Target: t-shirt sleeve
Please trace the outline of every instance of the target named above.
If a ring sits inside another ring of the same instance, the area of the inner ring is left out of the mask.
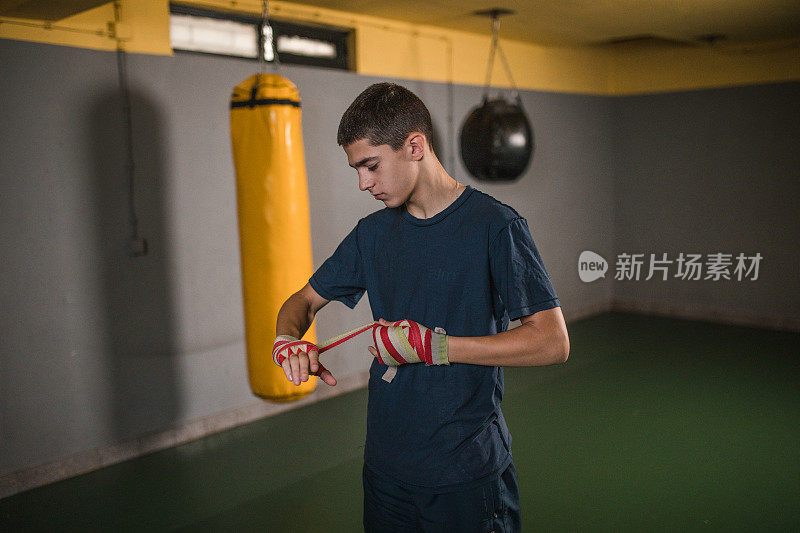
[[[502,304],[511,321],[540,311],[560,306],[555,290],[524,218],[520,217],[512,221],[499,232],[490,244],[490,263],[492,279]]]
[[[319,295],[328,300],[336,300],[340,301],[352,309],[358,302],[366,290],[360,250],[358,240],[358,224],[354,229],[347,235],[334,252],[316,271],[309,280],[310,285]]]

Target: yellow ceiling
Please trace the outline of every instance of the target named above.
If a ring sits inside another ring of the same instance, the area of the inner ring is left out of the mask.
[[[0,0],[0,16],[24,18],[54,21],[62,19],[101,5],[108,3],[109,0]]]
[[[640,41],[682,44],[707,45],[710,39],[715,46],[740,46],[752,43],[778,42],[792,45],[800,42],[800,0],[511,0],[425,0],[421,2],[403,2],[395,0],[292,0],[296,3],[476,33],[491,33],[491,24],[489,18],[473,15],[475,11],[498,7],[515,10],[515,14],[501,18],[500,35],[504,38],[548,46],[568,47],[604,44],[617,41]]]
[[[291,0],[298,4],[482,34],[491,33],[490,18],[474,15],[475,11],[497,7],[513,10],[514,14],[501,17],[500,37],[544,46],[565,47],[627,43],[666,45],[686,45],[742,48],[748,45],[761,46],[770,42],[782,47],[800,46],[800,0],[424,0],[418,3],[393,0]],[[109,2],[109,0],[0,0],[0,16],[19,17],[46,20],[57,20]],[[229,1],[231,7],[261,4],[261,0]]]

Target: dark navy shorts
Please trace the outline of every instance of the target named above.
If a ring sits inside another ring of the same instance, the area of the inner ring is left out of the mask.
[[[367,533],[380,532],[457,532],[462,533],[517,532],[521,530],[519,495],[516,471],[513,462],[501,474],[469,489],[441,494],[434,494],[417,492],[382,478],[365,465],[362,474],[364,493],[364,528]]]

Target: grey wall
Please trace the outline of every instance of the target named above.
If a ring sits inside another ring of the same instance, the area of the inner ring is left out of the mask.
[[[783,327],[800,327],[800,256],[797,239],[800,234],[800,83],[779,84],[619,98],[615,108],[615,253],[652,253],[674,259],[681,253],[711,254],[719,252],[763,256],[757,281],[658,279],[616,282],[613,294],[618,306],[732,318]]]
[[[174,427],[188,421],[259,402],[249,392],[246,377],[234,176],[230,152],[228,106],[231,88],[257,70],[251,61],[187,54],[164,57],[133,55],[129,57],[136,177],[135,198],[140,230],[151,246],[147,257],[131,258],[125,253],[129,232],[123,120],[119,99],[115,54],[0,39],[0,147],[0,308],[0,475]],[[586,247],[610,254],[613,248],[611,151],[608,141],[612,103],[602,98],[526,92],[522,95],[537,132],[537,154],[527,174],[515,184],[480,187],[526,215],[568,315],[609,302],[611,285],[583,286],[573,272],[579,250]],[[286,67],[284,73],[298,85],[302,98],[315,266],[320,265],[359,218],[383,206],[357,189],[357,178],[334,140],[339,117],[355,96],[376,79],[330,70]],[[448,138],[482,94],[479,88],[405,81],[431,108],[438,135],[437,148],[443,162],[450,167],[453,139]],[[323,339],[371,320],[366,297],[353,312],[335,301],[318,318],[318,337]],[[365,370],[370,362],[365,340],[331,353],[326,364],[339,378]],[[456,160],[454,176],[475,185]],[[448,98],[452,93],[455,124],[448,124]]]

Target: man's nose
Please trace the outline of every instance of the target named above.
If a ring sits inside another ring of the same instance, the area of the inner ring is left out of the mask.
[[[359,187],[361,191],[365,191],[371,188],[374,184],[374,180],[369,176],[368,176],[366,172],[359,172]]]

